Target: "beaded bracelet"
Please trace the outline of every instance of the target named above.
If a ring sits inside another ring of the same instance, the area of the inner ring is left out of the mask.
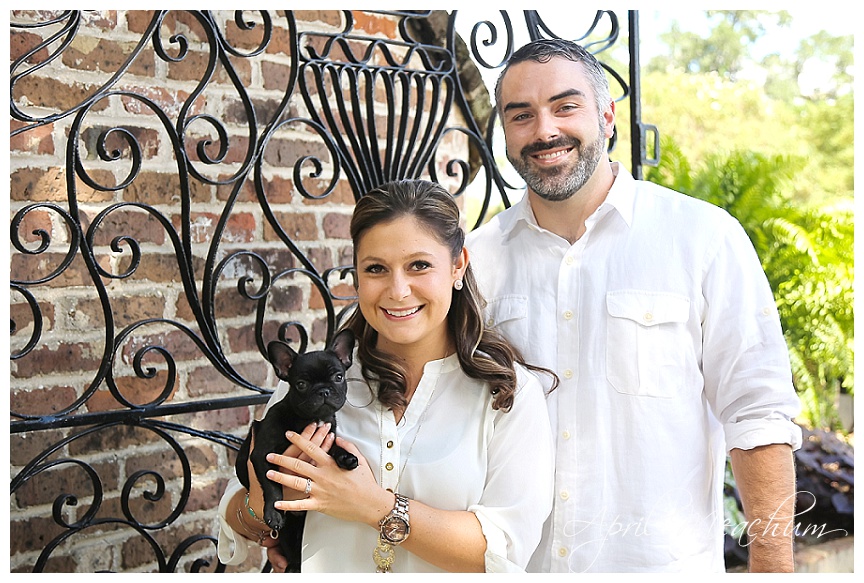
[[[268,534],[274,540],[278,538],[279,534],[277,530],[271,528],[266,522],[256,515],[256,514],[249,504],[249,492],[247,491],[244,501],[244,505],[249,515],[258,523],[264,526],[268,530],[264,530],[263,533],[254,533],[246,527],[245,522],[241,519],[242,514],[238,508],[238,518],[243,526],[247,533],[253,534],[259,538],[259,544],[261,544]]]
[[[264,520],[258,517],[250,505],[249,502],[250,493],[247,491],[244,502],[244,505],[249,515],[258,523],[269,527]]]

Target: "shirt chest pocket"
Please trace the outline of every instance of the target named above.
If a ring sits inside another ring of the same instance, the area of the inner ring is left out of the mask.
[[[677,393],[686,376],[687,355],[690,351],[686,323],[689,317],[690,300],[686,297],[669,293],[634,290],[609,291],[606,296],[607,318],[606,368],[607,379],[617,392],[624,394],[671,398]]]
[[[524,338],[525,331],[523,327],[527,326],[528,297],[523,295],[505,295],[489,300],[484,311],[485,319],[485,327],[490,328],[495,328],[503,335],[513,341]]]

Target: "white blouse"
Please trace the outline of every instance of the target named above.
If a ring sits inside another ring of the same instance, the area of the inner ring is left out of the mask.
[[[337,415],[337,433],[358,447],[382,486],[441,510],[471,510],[477,517],[487,542],[486,570],[490,572],[523,571],[540,540],[542,526],[552,508],[554,466],[552,437],[545,399],[539,380],[527,370],[517,366],[518,386],[510,412],[492,410],[492,397],[486,385],[465,375],[455,354],[444,359],[426,363],[422,379],[401,421],[397,425],[393,413],[381,406],[364,380],[357,359],[349,371],[348,402]],[[304,534],[302,572],[375,572],[372,555],[379,533],[365,524],[342,521],[317,512],[308,512]],[[235,476],[230,482],[220,504],[219,559],[226,564],[240,564],[246,559],[249,540],[232,530],[225,520],[227,503],[242,486]],[[392,572],[441,572],[438,568],[398,546]],[[281,382],[267,406],[279,400],[288,390],[288,384]]]

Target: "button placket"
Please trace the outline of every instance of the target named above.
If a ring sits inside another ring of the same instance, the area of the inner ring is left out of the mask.
[[[386,489],[392,490],[396,487],[399,452],[397,427],[392,412],[380,406],[379,410],[380,418],[380,443],[381,453],[380,484]]]

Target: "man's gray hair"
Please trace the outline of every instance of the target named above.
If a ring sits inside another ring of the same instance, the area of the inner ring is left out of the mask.
[[[503,113],[500,95],[502,80],[512,65],[530,60],[540,63],[545,63],[556,57],[564,58],[571,61],[582,63],[594,92],[598,111],[601,115],[608,107],[611,100],[609,85],[605,70],[593,54],[589,52],[575,42],[563,39],[540,39],[529,43],[519,48],[508,60],[496,83],[495,89],[496,109],[500,119]]]

